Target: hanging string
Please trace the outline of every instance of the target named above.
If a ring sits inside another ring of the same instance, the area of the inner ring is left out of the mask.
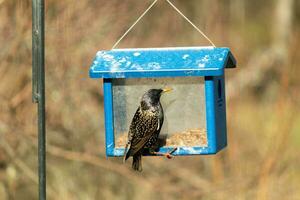
[[[155,0],[142,14],[128,29],[117,41],[113,46],[112,49],[114,49],[122,40],[132,29],[146,14],[157,2],[159,0]],[[209,41],[212,46],[216,47],[216,46],[204,33],[181,12],[177,7],[168,0],[166,0],[180,15],[196,29],[203,37]]]
[[[158,0],[155,0],[143,13],[131,26],[118,40],[113,46],[112,49],[114,49],[121,41],[131,30],[146,14],[156,3]]]
[[[180,11],[177,7],[168,0],[166,0],[181,16],[195,28],[203,37],[209,41],[212,46],[216,47],[214,43],[207,37],[209,36],[207,36],[193,23]]]

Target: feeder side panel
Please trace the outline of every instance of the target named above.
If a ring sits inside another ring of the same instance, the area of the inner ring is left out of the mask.
[[[227,136],[226,117],[226,103],[225,90],[225,86],[224,75],[216,77],[214,77],[214,83],[215,91],[214,89],[215,95],[215,106],[216,116],[215,114],[216,120],[215,118],[216,124],[216,131],[217,137],[216,135],[217,145],[217,151],[219,151],[225,147],[227,146]]]
[[[113,116],[113,109],[112,90],[112,80],[110,79],[103,79],[103,83],[104,99],[104,104],[105,124],[105,135],[106,155],[109,156],[114,156],[114,135]]]
[[[214,90],[215,90],[214,84],[214,80],[212,76],[209,76],[205,77],[205,90],[206,102],[206,106],[207,134],[207,142],[209,150],[209,153],[215,153],[217,152],[216,145],[216,128],[215,105],[215,94]]]

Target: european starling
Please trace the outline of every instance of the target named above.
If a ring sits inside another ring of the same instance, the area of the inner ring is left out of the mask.
[[[163,93],[173,90],[169,88],[165,89],[151,89],[146,92],[142,97],[140,104],[132,120],[131,124],[129,128],[128,137],[128,141],[125,148],[124,155],[124,162],[131,156],[133,156],[132,168],[137,171],[142,171],[142,165],[141,160],[144,149],[149,149],[150,153],[156,154],[153,149],[157,143],[158,137],[163,124],[164,116],[163,109],[160,102],[160,98]],[[129,149],[127,153],[128,147]]]

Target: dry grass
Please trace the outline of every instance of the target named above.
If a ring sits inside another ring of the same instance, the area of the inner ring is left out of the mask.
[[[227,113],[228,127],[228,148],[215,156],[176,157],[172,160],[148,157],[143,159],[143,173],[135,173],[131,171],[129,162],[123,165],[120,158],[105,159],[103,124],[103,106],[100,81],[88,79],[88,68],[97,50],[102,49],[109,49],[114,42],[150,1],[106,1],[102,0],[62,1],[46,0],[46,51],[47,141],[48,146],[47,155],[48,166],[47,171],[48,195],[49,199],[206,199],[297,199],[300,195],[300,163],[299,149],[300,141],[299,76],[300,72],[298,67],[300,42],[299,11],[295,9],[292,32],[288,46],[288,59],[281,63],[276,63],[264,74],[264,78],[241,91],[234,97],[228,101]],[[0,142],[0,199],[37,199],[36,105],[31,103],[31,0],[0,0]],[[182,1],[173,1],[220,46],[230,46],[238,61],[239,68],[228,73],[229,79],[246,66],[258,67],[250,64],[251,57],[272,44],[272,18],[271,11],[275,2],[267,1],[263,3],[257,0],[253,3],[245,5],[245,10],[233,11],[228,2],[222,1],[217,3],[208,1]],[[205,41],[161,1],[152,13],[146,17],[119,47],[171,46],[208,45]]]

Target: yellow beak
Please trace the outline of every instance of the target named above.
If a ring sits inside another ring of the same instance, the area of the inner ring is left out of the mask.
[[[168,87],[167,88],[163,88],[163,93],[169,92],[173,90],[172,88]]]

